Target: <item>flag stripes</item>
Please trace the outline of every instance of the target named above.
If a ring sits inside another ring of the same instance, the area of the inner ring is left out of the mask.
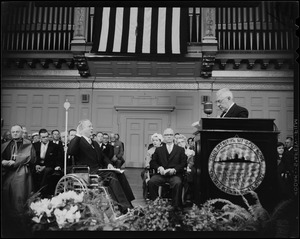
[[[174,54],[185,54],[187,50],[188,16],[187,8],[173,7],[98,7],[95,9],[92,53],[115,54],[149,54],[156,55],[165,54],[169,55]]]

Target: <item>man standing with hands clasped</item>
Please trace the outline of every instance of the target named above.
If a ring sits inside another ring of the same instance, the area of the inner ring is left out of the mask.
[[[149,191],[151,200],[155,200],[158,196],[158,187],[163,185],[168,182],[172,191],[172,205],[175,210],[182,208],[182,181],[184,170],[186,166],[187,162],[187,157],[183,148],[175,144],[174,143],[174,132],[171,128],[167,128],[164,132],[164,140],[166,144],[156,149],[152,156],[152,160],[150,162],[150,168],[154,169],[158,174],[153,175],[149,181]]]

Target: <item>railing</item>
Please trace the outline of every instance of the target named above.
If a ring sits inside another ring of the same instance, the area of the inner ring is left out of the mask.
[[[33,2],[26,2],[26,4],[16,5],[15,7],[11,7],[7,9],[9,12],[4,13],[2,25],[2,49],[15,51],[20,50],[24,51],[29,50],[70,50],[70,43],[72,39],[74,30],[74,7],[35,7]]]
[[[258,7],[228,7],[216,8],[216,34],[219,44],[219,50],[293,50],[293,38],[294,36],[293,21],[287,17],[280,15],[280,13],[274,2],[264,2]]]
[[[293,22],[282,18],[275,9],[274,2],[263,2],[258,7],[216,7],[216,36],[219,46],[219,50],[292,50],[294,33]],[[74,34],[74,7],[36,7],[33,2],[26,2],[19,6],[11,7],[8,12],[4,12],[2,19],[2,50],[17,51],[26,51],[71,50],[70,44]],[[201,7],[191,7],[189,10],[189,20],[186,27],[189,28],[188,45],[200,45],[202,40],[201,31]],[[94,7],[89,7],[87,12],[86,35],[86,40],[88,44],[92,44],[92,40],[94,21]]]

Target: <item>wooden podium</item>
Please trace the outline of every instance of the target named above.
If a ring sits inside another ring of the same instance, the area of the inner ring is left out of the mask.
[[[202,118],[200,121],[201,129],[195,133],[195,144],[196,148],[195,163],[196,170],[195,181],[195,203],[199,205],[210,199],[217,198],[221,198],[229,200],[233,203],[246,207],[241,196],[241,194],[248,200],[250,204],[254,203],[253,198],[248,191],[255,191],[258,195],[262,206],[270,212],[273,210],[277,203],[277,143],[278,131],[274,130],[274,119],[234,118]]]

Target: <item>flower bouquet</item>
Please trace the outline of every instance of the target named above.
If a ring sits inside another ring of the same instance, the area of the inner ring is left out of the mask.
[[[98,190],[90,190],[86,193],[82,192],[77,194],[75,191],[68,191],[55,196],[50,199],[46,198],[42,199],[37,195],[32,196],[28,202],[29,211],[28,212],[30,219],[31,217],[32,229],[34,231],[51,230],[70,230],[74,231],[83,230],[87,230],[91,231],[96,230],[103,230],[107,224],[114,222],[116,216],[122,215],[118,209],[118,205],[114,206],[114,213],[109,203],[110,198],[102,192]]]

